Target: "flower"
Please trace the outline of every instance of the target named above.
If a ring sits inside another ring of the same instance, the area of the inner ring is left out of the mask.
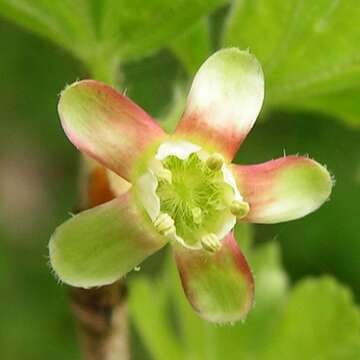
[[[244,317],[253,305],[254,283],[250,267],[232,235],[236,221],[259,223],[275,223],[299,218],[317,209],[331,195],[332,181],[327,169],[308,157],[290,156],[255,165],[236,165],[230,163],[254,123],[263,103],[264,81],[261,66],[249,52],[231,48],[218,51],[201,66],[193,82],[185,111],[174,134],[168,136],[150,116],[125,96],[105,84],[91,80],[80,81],[69,86],[62,92],[58,108],[62,125],[70,141],[81,151],[124,179],[115,199],[80,213],[59,226],[51,238],[49,246],[51,264],[58,277],[65,283],[84,288],[108,284],[117,280],[134,268],[147,257],[169,242],[172,246],[185,294],[193,307],[203,318],[217,323],[232,322]],[[132,187],[124,186],[128,181]]]

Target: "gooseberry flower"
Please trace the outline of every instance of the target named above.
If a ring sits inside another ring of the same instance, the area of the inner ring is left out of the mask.
[[[232,322],[244,317],[252,306],[254,294],[254,282],[250,268],[233,235],[235,221],[258,223],[276,223],[299,218],[317,209],[330,195],[332,184],[331,177],[325,168],[307,157],[289,156],[256,165],[234,165],[231,161],[254,123],[263,103],[264,91],[264,80],[261,67],[254,56],[247,51],[231,48],[218,51],[201,66],[194,79],[185,111],[173,135],[167,135],[149,115],[125,96],[107,85],[91,80],[79,81],[69,86],[62,92],[58,108],[63,128],[69,139],[81,152],[94,159],[108,169],[131,184],[120,188],[115,199],[80,213],[59,226],[51,238],[49,246],[51,264],[59,279],[70,285],[87,288],[112,283],[140,264],[144,259],[168,243],[172,246],[185,294],[193,307],[203,318],[217,323]]]

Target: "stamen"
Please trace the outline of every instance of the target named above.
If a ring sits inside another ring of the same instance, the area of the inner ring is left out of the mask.
[[[165,236],[171,235],[171,234],[175,233],[176,229],[174,224],[174,220],[167,214],[166,213],[162,213],[154,220],[154,225],[157,231],[161,234]]]
[[[202,248],[211,253],[218,251],[221,247],[223,236],[231,230],[236,223],[235,215],[240,219],[248,213],[249,205],[240,201],[232,203],[233,199],[243,199],[237,188],[236,182],[231,170],[227,165],[226,158],[217,152],[209,153],[203,150],[187,152],[177,145],[175,149],[169,149],[161,156],[149,159],[147,173],[151,175],[148,184],[151,191],[147,192],[145,188],[140,194],[142,202],[158,233],[187,247],[194,249]]]
[[[212,253],[214,253],[221,249],[221,243],[220,241],[215,234],[211,233],[210,234],[204,235],[201,240],[201,242],[203,249]]]
[[[243,201],[242,201],[235,200],[231,203],[230,208],[231,213],[239,219],[241,219],[245,217],[249,212],[250,208],[248,203]]]
[[[197,207],[195,207],[191,210],[193,218],[193,222],[196,224],[201,224],[203,216],[202,217],[202,212],[201,208]]]
[[[162,168],[162,169],[158,171],[156,175],[158,179],[159,182],[167,183],[168,184],[172,184],[172,174],[170,170],[165,168]]]
[[[224,163],[224,159],[222,155],[218,153],[212,153],[214,154],[210,155],[206,161],[206,166],[207,164],[208,168],[214,171],[219,171],[222,167]]]

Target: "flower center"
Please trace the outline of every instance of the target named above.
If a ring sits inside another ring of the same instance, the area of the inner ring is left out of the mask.
[[[224,182],[222,172],[211,170],[199,157],[195,152],[186,159],[182,160],[172,154],[162,161],[163,168],[171,172],[172,176],[171,182],[160,180],[156,192],[160,200],[160,211],[169,215],[174,221],[177,235],[181,237],[189,245],[196,245],[203,235],[211,230],[215,231],[220,226],[223,219],[222,213],[228,210],[232,189]]]
[[[248,210],[247,204],[243,202],[232,174],[221,155],[217,153],[211,154],[207,153],[199,146],[191,143],[178,141],[161,144],[154,158],[149,162],[148,171],[138,180],[139,196],[145,209],[152,220],[157,230],[163,235],[168,236],[189,248],[196,249],[203,248],[209,251],[217,251],[221,246],[221,241],[234,226],[236,222],[236,215],[244,213],[244,206]]]

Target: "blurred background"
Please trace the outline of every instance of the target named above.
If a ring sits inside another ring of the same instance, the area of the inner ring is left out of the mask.
[[[165,253],[148,260],[139,272],[129,277],[131,311],[132,357],[136,359],[238,359],[268,359],[272,358],[297,359],[360,359],[360,323],[358,309],[360,298],[360,55],[360,5],[357,0],[285,1],[276,0],[260,1],[160,1],[52,1],[0,0],[0,323],[0,360],[80,359],[74,324],[68,305],[66,285],[59,285],[49,269],[47,243],[55,227],[68,218],[77,201],[78,154],[61,129],[56,110],[59,91],[75,80],[90,77],[113,83],[168,128],[173,127],[197,68],[216,48],[227,46],[249,48],[263,63],[267,85],[266,100],[262,114],[236,159],[238,163],[258,163],[287,154],[307,154],[326,166],[337,180],[331,198],[318,212],[296,221],[281,224],[240,228],[238,240],[248,246],[248,255],[258,274],[259,291],[255,310],[248,322],[224,329],[211,327],[187,312],[186,304],[178,304],[174,328],[164,334],[175,339],[173,348],[164,349],[161,340],[143,329],[155,319],[147,319],[148,303],[139,301],[154,282],[160,289],[173,280],[158,280],[173,275]],[[176,299],[178,288],[166,290]],[[163,320],[166,329],[170,322],[163,313]],[[188,333],[194,326],[198,332]],[[305,352],[299,355],[299,345]]]

